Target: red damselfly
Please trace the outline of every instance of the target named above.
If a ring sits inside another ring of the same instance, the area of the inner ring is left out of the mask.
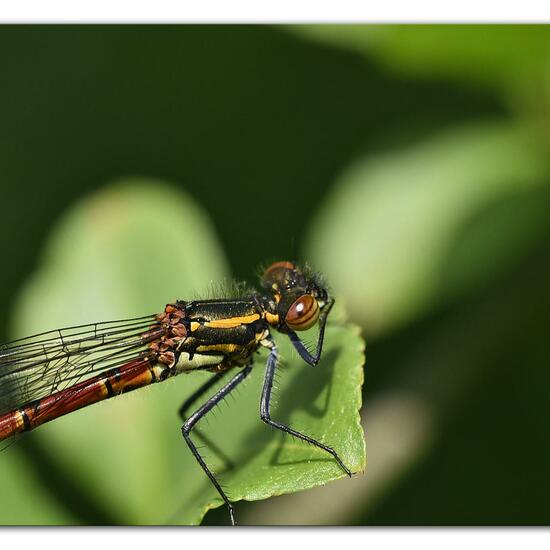
[[[228,507],[231,521],[235,523],[233,506],[191,439],[192,430],[198,422],[247,377],[252,368],[254,353],[263,346],[269,350],[260,405],[260,417],[267,424],[330,453],[347,475],[352,474],[332,448],[271,418],[270,406],[274,377],[278,361],[277,347],[271,333],[272,328],[287,335],[302,359],[313,367],[320,360],[327,317],[334,303],[319,275],[286,261],[274,263],[265,270],[261,279],[262,292],[250,291],[232,298],[180,301],[167,305],[162,313],[138,318],[76,326],[47,332],[9,342],[0,348],[0,440],[10,438],[74,411],[92,404],[180,374],[200,370],[212,372],[213,376],[184,402],[180,409],[183,424],[181,432],[190,450]],[[234,367],[239,371],[191,414],[187,414],[203,395]],[[315,351],[311,353],[296,333],[308,329],[318,323],[319,333]]]

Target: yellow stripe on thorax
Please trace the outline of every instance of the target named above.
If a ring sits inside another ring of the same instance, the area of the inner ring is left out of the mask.
[[[221,352],[225,354],[230,354],[242,348],[242,346],[238,344],[230,343],[224,344],[201,345],[197,347],[197,352],[213,352],[217,351]]]
[[[278,314],[273,314],[269,312],[265,312],[265,318],[268,324],[272,326],[277,326],[279,323],[279,318]]]
[[[256,313],[244,316],[227,318],[214,320],[204,323],[204,326],[212,328],[220,328],[224,329],[235,328],[244,325],[252,323],[260,319],[260,315]]]

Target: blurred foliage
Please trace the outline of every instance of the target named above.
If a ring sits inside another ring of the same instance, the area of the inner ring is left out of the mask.
[[[2,311],[17,313],[18,293],[38,265],[47,236],[59,217],[83,195],[93,194],[108,181],[133,174],[172,181],[206,212],[231,266],[223,272],[250,279],[257,265],[275,258],[307,259],[326,273],[339,300],[350,308],[351,320],[362,325],[369,346],[362,418],[369,434],[369,467],[366,476],[291,496],[279,497],[296,523],[317,502],[339,502],[325,522],[368,524],[546,524],[550,449],[544,422],[550,412],[545,390],[549,385],[547,335],[550,313],[550,279],[549,77],[548,26],[317,25],[276,27],[250,26],[1,27],[2,72],[0,92],[0,161],[4,208],[0,223],[4,266],[0,296]],[[32,521],[93,523],[125,520],[118,507],[108,508],[98,489],[80,490],[95,466],[79,459],[64,469],[48,434],[51,424],[1,455],[16,463],[2,498],[2,511],[21,509],[23,498],[32,495],[38,505]],[[244,523],[277,522],[277,498],[237,507]],[[189,230],[181,248],[184,254],[203,244],[201,231]],[[227,523],[225,510],[209,511],[206,523]],[[215,266],[197,266],[198,281],[215,276]],[[178,464],[186,449],[160,461]],[[0,332],[8,336],[8,313],[0,319]],[[179,261],[172,256],[160,260],[162,270]],[[111,447],[125,445],[123,436],[111,442]],[[158,437],[179,436],[170,429]],[[166,487],[157,486],[159,503]]]
[[[311,38],[360,53],[370,58],[374,56],[377,60],[390,68],[410,75],[431,78],[438,76],[448,77],[458,82],[481,84],[500,92],[524,79],[532,78],[546,68],[550,51],[550,29],[545,25],[448,25],[310,25],[291,28]]]
[[[344,289],[354,318],[360,320],[371,335],[389,330],[425,313],[429,309],[484,283],[516,259],[547,217],[545,208],[531,209],[528,216],[515,217],[513,221],[473,237],[463,236],[463,243],[451,259],[447,257],[449,248],[463,228],[477,212],[502,199],[518,197],[541,185],[546,163],[529,148],[529,141],[515,128],[500,124],[488,123],[457,128],[398,152],[368,156],[344,174],[316,218],[309,239],[313,263],[323,270],[336,288]],[[349,256],[354,257],[354,270],[349,269]]]

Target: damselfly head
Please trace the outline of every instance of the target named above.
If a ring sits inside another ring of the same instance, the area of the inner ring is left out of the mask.
[[[317,322],[321,310],[329,301],[328,294],[318,277],[306,270],[305,272],[293,263],[286,261],[272,263],[265,271],[262,277],[262,286],[272,293],[278,314],[279,322],[284,321],[285,325],[292,330],[300,331],[309,329]]]

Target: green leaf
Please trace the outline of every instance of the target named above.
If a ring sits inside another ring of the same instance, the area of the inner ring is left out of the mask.
[[[523,208],[518,213],[517,198],[539,189],[545,180],[546,165],[528,139],[515,126],[501,123],[483,123],[456,128],[404,149],[360,159],[343,174],[313,224],[308,240],[311,260],[328,277],[337,293],[343,297],[353,318],[360,321],[371,335],[386,332],[425,314],[438,304],[456,297],[487,282],[521,254],[537,234],[538,228],[547,219],[543,202],[522,201]],[[477,217],[492,223],[466,242],[463,235],[474,227],[472,220]],[[506,217],[485,215],[497,202],[511,200],[513,206],[506,211]]]
[[[307,366],[297,355],[286,340],[278,339],[283,361],[278,379],[273,419],[291,426],[333,447],[352,472],[361,472],[365,467],[365,448],[358,410],[361,404],[361,387],[363,380],[363,344],[356,327],[328,326],[322,360],[315,369]],[[223,447],[237,467],[222,475],[222,483],[228,490],[231,499],[252,501],[315,487],[346,476],[331,457],[322,451],[269,428],[259,420],[259,403],[265,354],[258,359],[246,387],[239,392],[238,399],[229,409],[222,405],[220,417],[210,424],[209,436]],[[186,492],[187,485],[181,485],[181,494],[185,495],[180,522],[197,523],[207,509],[223,504],[195,464],[188,462],[188,467],[197,473],[193,480],[200,482],[194,492]]]
[[[213,230],[204,213],[187,196],[155,181],[133,180],[117,183],[77,205],[62,221],[49,242],[40,270],[33,276],[16,303],[15,335],[28,334],[59,326],[154,313],[175,299],[192,299],[226,277],[225,262]],[[76,412],[44,426],[28,437],[37,438],[51,453],[62,470],[77,479],[84,492],[103,505],[115,517],[129,524],[199,523],[208,509],[219,506],[221,501],[183,441],[177,411],[183,400],[208,378],[208,373],[196,373],[175,378]],[[234,400],[230,397],[219,410],[200,423],[200,428],[236,465],[219,476],[232,500],[253,500],[312,487],[344,475],[332,459],[316,449],[273,432],[260,421],[258,408],[265,355],[261,354],[249,379]],[[307,366],[289,348],[288,343],[280,342],[284,363],[274,417],[333,445],[353,472],[363,470],[365,460],[363,434],[358,414],[361,403],[363,344],[355,328],[329,325],[323,358],[316,370]],[[217,472],[226,469],[219,456],[205,449],[206,460]],[[33,516],[33,523],[50,523],[46,515],[42,521]],[[26,522],[22,511],[19,523]]]

